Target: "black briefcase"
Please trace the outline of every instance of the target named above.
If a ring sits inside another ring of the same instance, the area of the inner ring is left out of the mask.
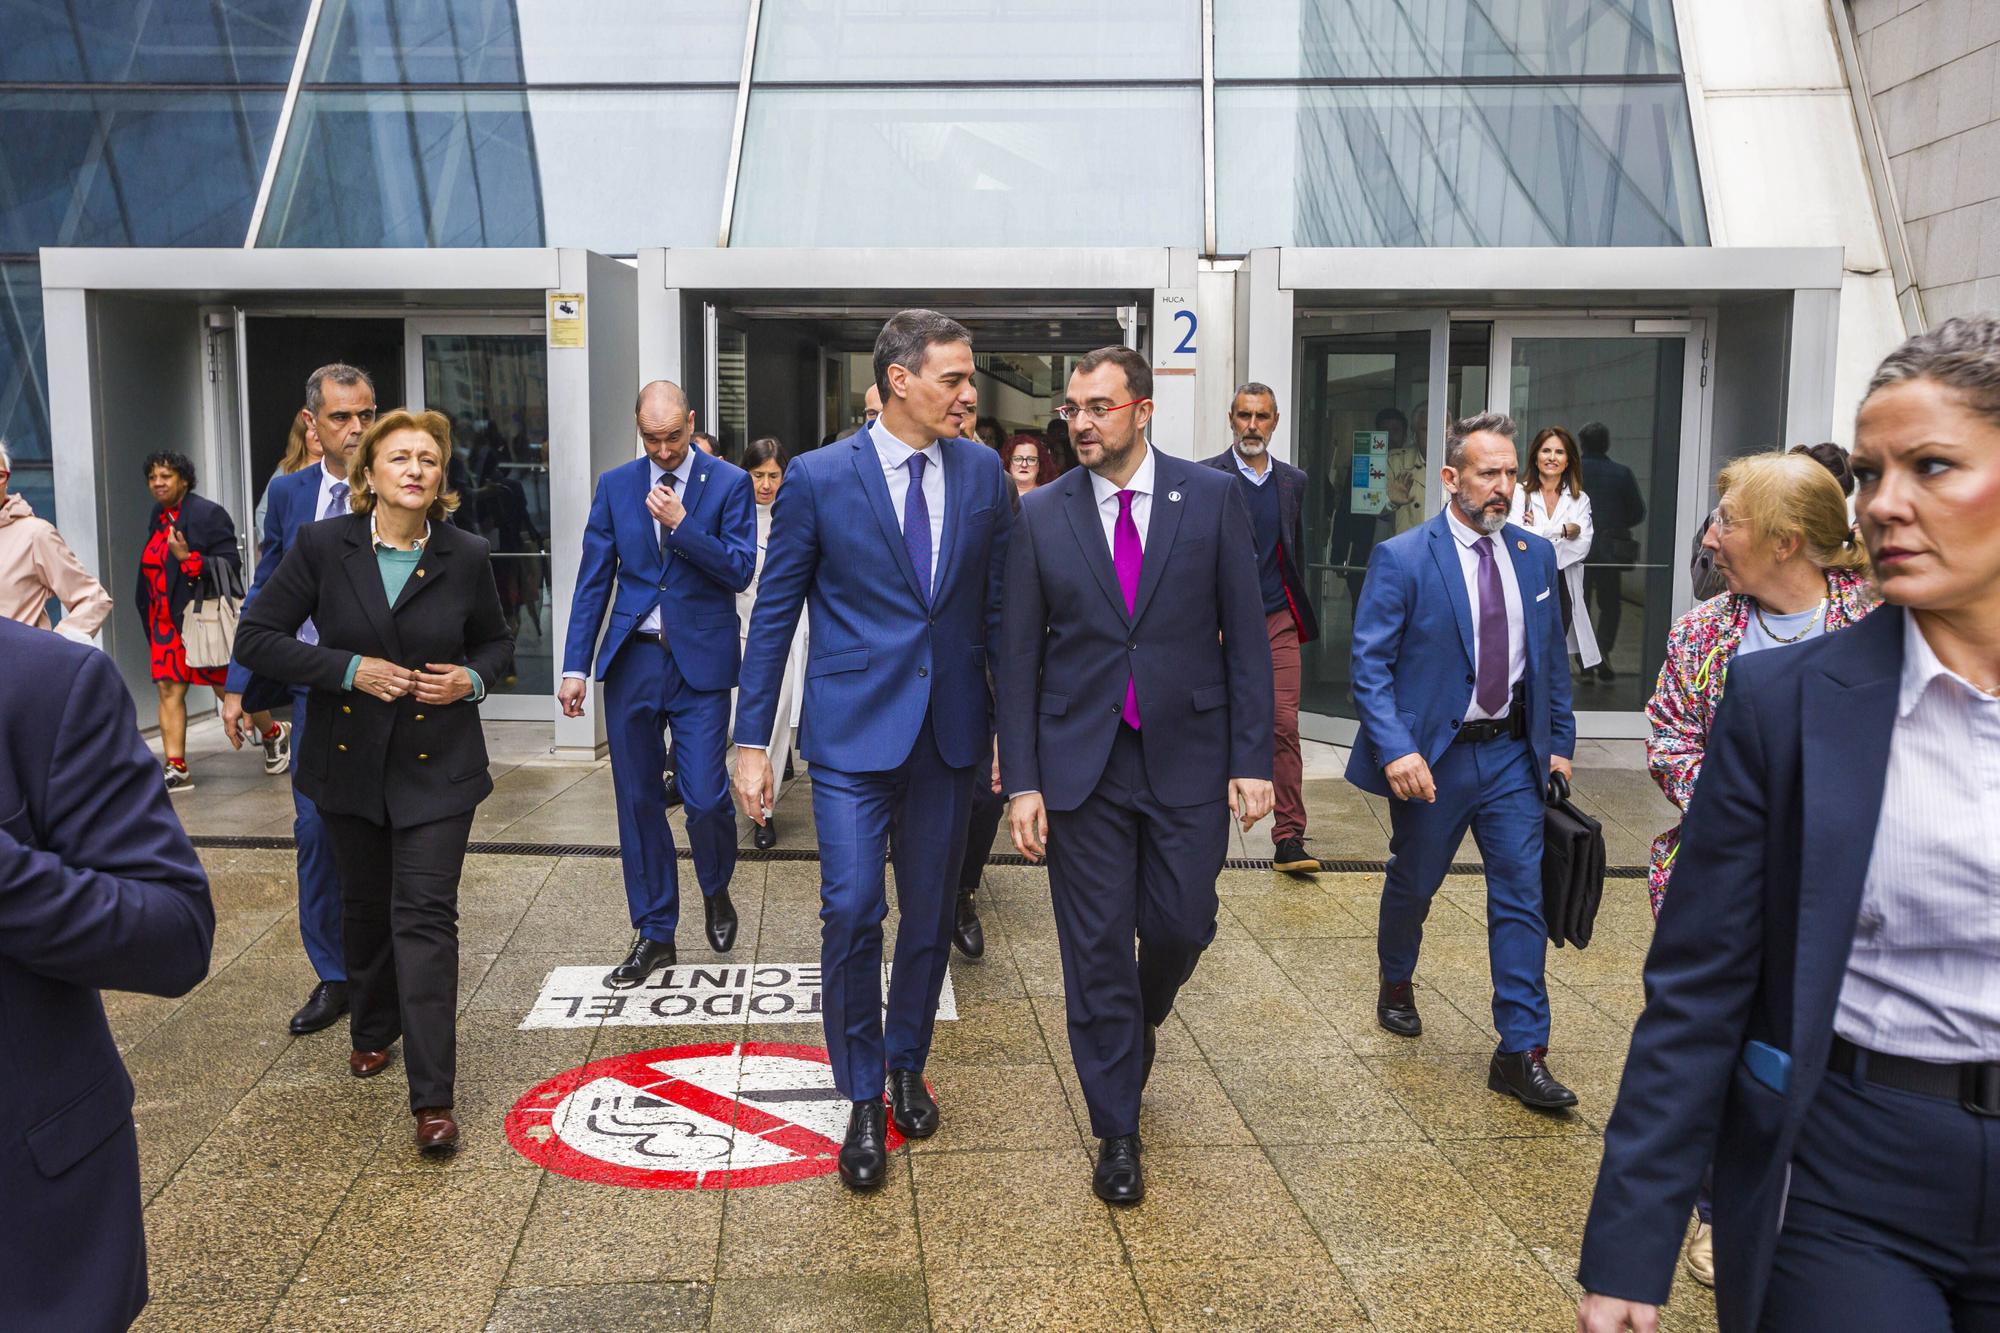
[[[1573,804],[1568,783],[1560,774],[1550,774],[1545,794],[1543,858],[1542,862],[1543,906],[1548,939],[1559,948],[1566,943],[1581,949],[1589,944],[1603,893],[1606,861],[1605,845],[1600,823]]]

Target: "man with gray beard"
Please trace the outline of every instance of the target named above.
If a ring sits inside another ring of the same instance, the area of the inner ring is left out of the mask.
[[[1357,609],[1352,648],[1354,694],[1360,725],[1346,774],[1350,783],[1390,801],[1393,838],[1378,923],[1378,1022],[1389,1032],[1414,1039],[1422,1030],[1412,983],[1429,904],[1469,828],[1482,855],[1487,890],[1493,1021],[1500,1039],[1489,1068],[1488,1086],[1541,1110],[1568,1108],[1577,1100],[1546,1068],[1551,1016],[1544,974],[1546,934],[1541,906],[1542,794],[1550,774],[1570,775],[1575,733],[1554,553],[1548,541],[1506,521],[1518,471],[1514,422],[1490,411],[1451,424],[1441,476],[1449,501],[1436,517],[1375,547]]]

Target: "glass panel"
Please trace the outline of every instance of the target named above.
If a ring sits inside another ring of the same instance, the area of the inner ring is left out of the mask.
[[[52,0],[0,0],[0,80],[34,82],[286,83],[292,70],[309,0],[206,0],[203,4],[171,3],[131,4],[105,0],[59,3]]]
[[[739,245],[897,246],[1196,245],[1202,235],[1200,113],[1198,89],[1082,89],[1041,91],[955,90],[756,91],[751,100],[731,243]]]
[[[1675,543],[1682,426],[1684,338],[1603,337],[1589,338],[1516,337],[1512,342],[1510,407],[1523,448],[1543,426],[1561,425],[1577,436],[1584,450],[1583,484],[1591,502],[1596,536],[1584,566],[1584,606],[1609,670],[1582,677],[1573,703],[1578,711],[1636,711],[1643,708],[1658,675],[1671,622],[1674,564],[1682,555]],[[1593,422],[1606,428],[1594,444]]]
[[[1217,220],[1220,248],[1228,253],[1275,245],[1352,246],[1703,245],[1707,239],[1684,91],[1679,85],[1519,87],[1227,88],[1217,91]]]
[[[313,247],[538,246],[544,239],[534,140],[523,92],[301,93],[259,239],[260,245]]]
[[[1597,0],[1430,0],[1413,6],[1408,0],[1215,0],[1215,65],[1218,78],[1388,78],[1548,76],[1676,73],[1680,64],[1671,0],[1626,0],[1616,5]]]
[[[1351,684],[1351,640],[1355,609],[1373,544],[1423,522],[1429,474],[1425,456],[1430,362],[1430,332],[1412,330],[1307,336],[1301,346],[1299,465],[1322,483],[1308,489],[1304,541],[1307,557],[1306,579],[1322,623],[1322,637],[1302,649],[1302,708],[1309,712],[1355,718]]]
[[[913,79],[943,81],[1201,78],[1199,0],[1153,0],[1137,18],[1131,5],[1114,0],[927,0],[922,4],[885,4],[880,0],[766,0],[761,11],[755,79],[771,80],[905,83]]]
[[[516,636],[515,677],[487,683],[489,692],[546,696],[554,691],[555,636],[550,591],[549,447],[545,348],[542,334],[425,335],[423,339],[424,405],[452,418],[453,454],[447,481],[462,499],[454,523],[489,540],[502,609]]]
[[[742,329],[722,324],[717,331],[717,405],[710,429],[716,435],[718,447],[725,458],[741,458],[748,439],[749,358],[747,332]]]
[[[279,93],[0,92],[0,241],[0,252],[31,252],[44,245],[134,245],[241,246],[282,100]]]
[[[55,522],[39,264],[0,264],[0,440],[5,442],[13,462],[9,491],[23,496],[39,516]]]
[[[528,83],[630,83],[724,82],[734,87],[741,75],[749,0],[595,0],[582,6],[571,0],[516,0],[525,73]]]
[[[717,239],[735,105],[735,93],[702,91],[584,92],[531,90],[528,94],[547,243],[629,254],[646,245],[713,246]]]
[[[513,0],[326,0],[305,74],[309,81],[327,83],[521,83],[522,77],[520,38]]]

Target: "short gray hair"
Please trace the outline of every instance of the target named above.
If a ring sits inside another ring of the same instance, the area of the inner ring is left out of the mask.
[[[902,366],[913,374],[920,374],[930,346],[951,343],[972,344],[972,335],[963,325],[933,310],[909,309],[892,316],[883,326],[874,345],[873,366],[876,386],[885,404],[891,396],[887,371],[891,365]]]
[[[1937,327],[1909,338],[1882,362],[1868,384],[1864,400],[1884,388],[1918,379],[1927,379],[1962,392],[1973,409],[1993,421],[2000,422],[2000,316],[1951,317]]]
[[[324,403],[324,384],[328,381],[343,387],[351,387],[358,384],[366,384],[372,394],[375,387],[371,378],[366,371],[345,363],[336,362],[319,367],[307,379],[305,393],[305,408],[316,416]]]
[[[1268,397],[1272,399],[1275,408],[1277,397],[1271,387],[1260,382],[1250,381],[1238,385],[1231,397],[1231,410],[1233,411],[1236,400],[1245,395]]]
[[[1509,414],[1495,411],[1485,411],[1472,416],[1453,420],[1446,431],[1445,465],[1456,469],[1463,466],[1466,440],[1476,433],[1494,433],[1513,441],[1516,435],[1516,424]]]

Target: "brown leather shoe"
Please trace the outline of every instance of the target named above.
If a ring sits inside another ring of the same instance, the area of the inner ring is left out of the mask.
[[[456,1149],[460,1132],[449,1107],[436,1108],[420,1108],[415,1111],[416,1123],[415,1137],[419,1149],[426,1152],[441,1152]]]
[[[381,1073],[390,1064],[390,1051],[385,1050],[356,1050],[351,1052],[349,1061],[351,1074],[358,1078],[369,1078]]]

